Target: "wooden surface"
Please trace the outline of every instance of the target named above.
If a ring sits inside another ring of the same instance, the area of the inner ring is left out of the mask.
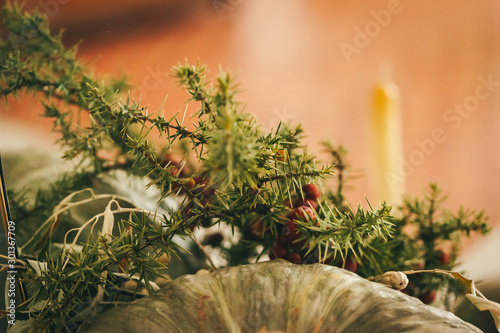
[[[158,2],[108,1],[73,1],[49,0],[40,2],[53,5],[45,11],[50,14],[55,30],[65,26],[68,45],[82,40],[79,55],[81,60],[96,69],[96,73],[106,75],[129,74],[132,83],[139,87],[131,92],[137,96],[142,93],[144,102],[156,111],[168,94],[165,112],[170,114],[184,109],[184,101],[187,97],[168,74],[171,67],[186,59],[207,64],[211,75],[216,75],[220,67],[234,71],[242,85],[241,99],[248,101],[247,110],[253,112],[265,129],[276,125],[279,119],[303,123],[310,149],[319,153],[319,141],[329,138],[346,146],[359,178],[352,183],[354,189],[347,194],[351,203],[364,202],[366,196],[376,203],[369,184],[371,159],[369,149],[369,124],[370,98],[381,64],[391,64],[393,80],[400,86],[402,98],[405,159],[416,161],[410,171],[402,174],[406,181],[408,194],[420,194],[430,181],[437,181],[450,196],[448,203],[455,210],[460,204],[479,209],[484,208],[494,223],[500,221],[500,207],[497,203],[500,183],[500,86],[492,86],[488,97],[479,101],[477,109],[463,116],[452,118],[449,109],[473,96],[482,79],[500,82],[500,1],[401,1],[385,26],[376,31],[375,16],[391,7],[392,1],[321,1],[275,0],[232,1],[231,7],[224,12],[217,11],[214,1],[183,2],[177,1]],[[49,123],[37,116],[39,110],[33,100],[22,99],[0,109],[0,122],[21,122],[24,127],[49,133]],[[357,29],[364,30],[367,26],[375,29],[368,41],[347,59],[340,45],[354,45]],[[446,138],[439,143],[424,145],[436,129],[442,129]]]

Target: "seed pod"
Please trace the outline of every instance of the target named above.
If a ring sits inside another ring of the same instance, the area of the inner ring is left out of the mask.
[[[401,272],[391,271],[388,272],[384,273],[381,279],[381,282],[386,285],[392,288],[397,290],[401,290],[405,288],[408,284],[409,281],[407,275]]]

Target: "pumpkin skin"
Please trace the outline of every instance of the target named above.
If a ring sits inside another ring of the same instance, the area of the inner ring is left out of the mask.
[[[187,275],[174,280],[157,293],[125,305],[119,305],[97,316],[86,332],[145,332],[149,333],[164,332],[288,332],[292,333],[321,332],[482,332],[450,313],[424,304],[419,300],[375,282],[368,281],[351,272],[335,267],[320,264],[306,265],[297,265],[278,259],[273,261],[227,268],[203,276]]]

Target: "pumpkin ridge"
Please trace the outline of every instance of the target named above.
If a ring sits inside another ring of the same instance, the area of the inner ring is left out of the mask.
[[[353,273],[336,267],[319,264],[297,265],[280,260],[227,268],[202,276],[184,276],[170,282],[158,292],[124,306],[118,306],[103,313],[93,321],[86,332],[139,332],[152,333],[175,332],[238,332],[245,333],[268,332],[301,333],[305,332],[326,333],[379,332],[482,332],[476,328],[450,313],[424,304],[419,300],[377,283],[366,280]]]

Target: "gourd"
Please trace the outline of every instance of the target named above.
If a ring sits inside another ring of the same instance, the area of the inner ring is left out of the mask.
[[[335,332],[482,332],[450,313],[424,304],[419,300],[392,289],[382,284],[368,281],[351,272],[335,267],[321,264],[297,265],[279,259],[271,261],[222,269],[206,275],[185,275],[171,282],[159,292],[123,306],[119,305],[97,316],[85,332],[145,332],[150,333],[163,332]]]

